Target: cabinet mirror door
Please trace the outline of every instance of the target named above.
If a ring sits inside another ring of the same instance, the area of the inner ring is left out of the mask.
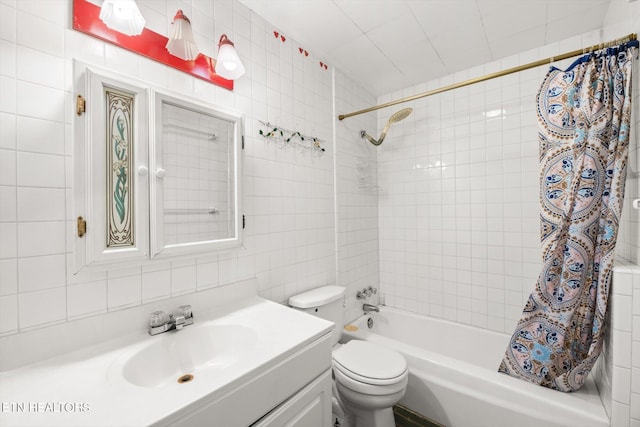
[[[242,141],[240,116],[210,106],[156,91],[154,95],[154,122],[151,149],[151,207],[152,211],[151,236],[152,257],[174,254],[213,250],[240,245],[239,196],[239,155]]]

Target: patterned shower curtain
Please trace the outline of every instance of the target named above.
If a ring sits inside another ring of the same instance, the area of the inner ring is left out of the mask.
[[[544,386],[567,392],[577,390],[582,386],[602,349],[606,314],[618,226],[623,203],[631,114],[631,88],[632,56],[636,54],[637,40],[615,48],[605,49],[579,58],[566,72],[553,67],[545,77],[537,97],[537,106],[540,152],[540,195],[542,256],[543,266],[534,290],[530,295],[498,371]]]

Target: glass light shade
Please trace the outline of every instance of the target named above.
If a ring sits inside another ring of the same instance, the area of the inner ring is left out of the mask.
[[[178,10],[173,21],[170,36],[166,45],[166,49],[173,55],[187,61],[195,59],[199,54],[199,50],[197,46],[189,19],[183,14],[182,10]]]
[[[135,0],[104,0],[99,16],[100,20],[109,28],[129,36],[138,35],[142,33],[145,25],[145,20],[136,4]]]
[[[228,80],[234,80],[245,74],[245,69],[238,55],[232,42],[231,42],[224,33],[220,38],[218,55],[216,60],[215,73]]]

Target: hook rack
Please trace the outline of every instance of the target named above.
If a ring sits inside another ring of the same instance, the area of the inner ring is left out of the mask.
[[[325,150],[321,144],[323,141],[316,137],[303,135],[300,131],[291,131],[268,122],[258,121],[268,129],[265,130],[259,129],[259,134],[266,139],[272,139],[281,141],[285,144],[293,144],[304,148],[313,150],[321,155]]]

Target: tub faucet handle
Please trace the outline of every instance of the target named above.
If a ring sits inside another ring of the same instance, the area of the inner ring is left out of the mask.
[[[356,297],[359,300],[368,298],[372,296],[373,295],[377,294],[377,288],[371,287],[373,286],[369,286],[365,288],[364,288],[360,291],[357,292]]]

